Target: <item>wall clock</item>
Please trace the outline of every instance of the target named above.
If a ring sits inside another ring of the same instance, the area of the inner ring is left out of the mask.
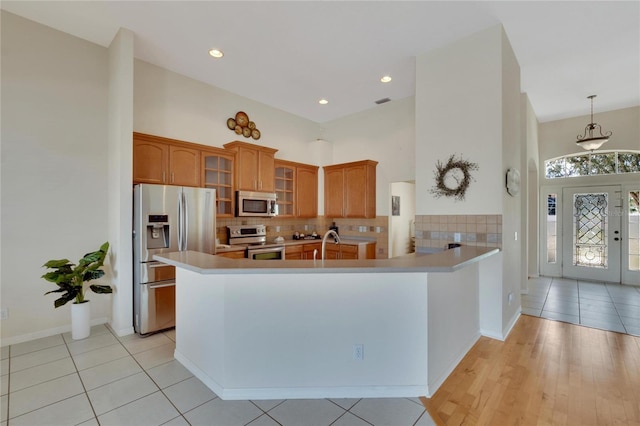
[[[507,169],[506,178],[506,188],[508,193],[512,196],[518,196],[520,189],[520,174],[518,170],[514,168]]]

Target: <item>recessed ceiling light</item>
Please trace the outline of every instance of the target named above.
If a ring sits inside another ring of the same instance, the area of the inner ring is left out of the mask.
[[[225,55],[224,54],[221,50],[216,49],[212,49],[208,51],[210,55],[215,58],[221,58]]]
[[[386,75],[384,76],[380,79],[381,82],[386,83],[391,81],[392,80],[391,76]]]
[[[324,105],[328,104],[328,100],[324,99],[320,99],[318,102],[319,104]]]

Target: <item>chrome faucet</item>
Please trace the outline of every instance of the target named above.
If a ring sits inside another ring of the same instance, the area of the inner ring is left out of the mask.
[[[340,243],[340,239],[336,231],[332,230],[327,231],[323,237],[322,242],[322,255],[321,259],[324,261],[326,254],[326,241],[329,235],[333,234],[333,235],[335,239],[335,244],[339,244]]]

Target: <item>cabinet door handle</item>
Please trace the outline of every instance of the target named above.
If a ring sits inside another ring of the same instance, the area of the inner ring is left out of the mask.
[[[172,172],[171,175],[171,183],[174,183],[175,179],[174,178],[174,172]]]

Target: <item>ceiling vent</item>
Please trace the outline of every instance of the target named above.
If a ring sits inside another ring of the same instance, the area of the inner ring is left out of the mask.
[[[383,99],[376,100],[375,103],[379,105],[380,104],[382,104],[390,101],[392,99],[388,98],[381,98]]]

